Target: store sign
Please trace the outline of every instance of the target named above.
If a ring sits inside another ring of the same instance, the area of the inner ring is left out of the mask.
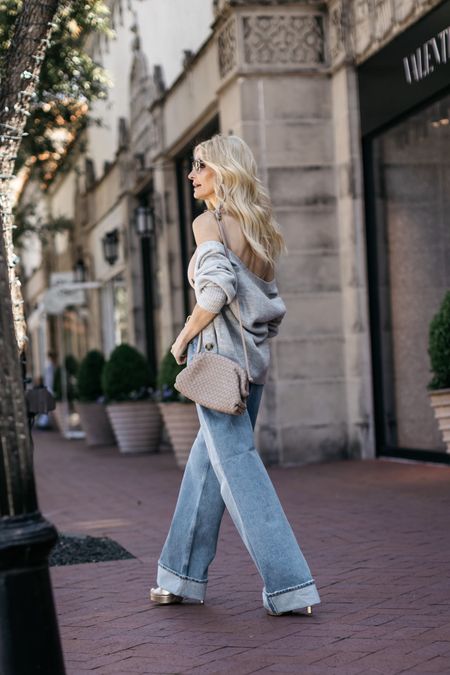
[[[450,0],[446,1],[438,5],[413,25],[397,35],[394,39],[359,66],[358,71],[359,94],[362,135],[377,133],[385,126],[393,123],[412,110],[424,105],[429,101],[446,95],[450,89]]]
[[[447,27],[435,36],[425,42],[417,48],[415,52],[403,58],[403,64],[405,77],[408,84],[419,82],[434,72],[437,67],[442,66],[450,62],[450,27]]]
[[[52,315],[57,315],[62,313],[68,306],[77,305],[83,305],[85,302],[85,295],[83,290],[69,288],[65,288],[64,284],[59,284],[59,285],[51,287],[46,291],[43,297],[43,307],[46,313]]]

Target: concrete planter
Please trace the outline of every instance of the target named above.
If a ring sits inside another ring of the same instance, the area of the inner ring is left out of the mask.
[[[68,404],[60,401],[57,401],[54,409],[51,414],[57,429],[63,436],[65,432],[65,424],[64,420],[69,417],[69,409]]]
[[[158,449],[161,429],[161,418],[157,403],[146,400],[111,404],[107,405],[107,413],[113,429],[121,453],[133,453],[154,452]]]
[[[63,437],[69,439],[82,439],[86,436],[84,432],[81,428],[80,419],[78,412],[74,410],[73,403],[69,403],[57,400],[55,409],[51,414],[56,427]]]
[[[187,462],[190,450],[199,430],[199,422],[195,405],[196,404],[190,403],[168,402],[166,403],[159,403],[159,407],[175,456],[178,467],[183,469]]]
[[[438,426],[441,431],[444,442],[447,447],[447,452],[450,453],[450,389],[442,389],[442,390],[429,391],[430,400],[435,416],[438,422]]]
[[[88,446],[103,445],[115,445],[116,442],[113,430],[104,404],[93,402],[76,402],[75,407],[80,417],[81,425],[86,435],[86,442]]]

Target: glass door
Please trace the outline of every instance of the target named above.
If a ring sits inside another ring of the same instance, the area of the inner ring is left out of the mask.
[[[429,402],[427,387],[431,377],[428,353],[428,333],[430,321],[450,287],[450,100],[448,96],[405,119],[368,141],[366,148],[366,200],[368,235],[369,279],[370,283],[375,394],[379,451],[383,454],[423,459],[446,459],[444,446]]]

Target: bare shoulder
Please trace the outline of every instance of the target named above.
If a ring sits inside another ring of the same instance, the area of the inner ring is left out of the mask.
[[[192,226],[195,240],[197,246],[206,241],[220,241],[218,226],[214,214],[209,211],[205,211],[196,218],[195,219]]]

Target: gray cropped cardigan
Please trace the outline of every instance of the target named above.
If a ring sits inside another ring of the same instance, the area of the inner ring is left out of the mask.
[[[256,275],[229,249],[230,260],[226,255],[224,245],[217,241],[206,241],[197,247],[189,268],[193,270],[193,275],[189,274],[189,280],[195,291],[196,300],[199,306],[217,315],[214,319],[202,332],[202,344],[211,350],[233,359],[245,369],[245,362],[239,324],[236,311],[236,292],[237,288],[252,381],[259,385],[264,383],[269,365],[270,357],[268,338],[275,336],[286,311],[285,304],[279,295],[275,279],[271,281],[265,281]]]

